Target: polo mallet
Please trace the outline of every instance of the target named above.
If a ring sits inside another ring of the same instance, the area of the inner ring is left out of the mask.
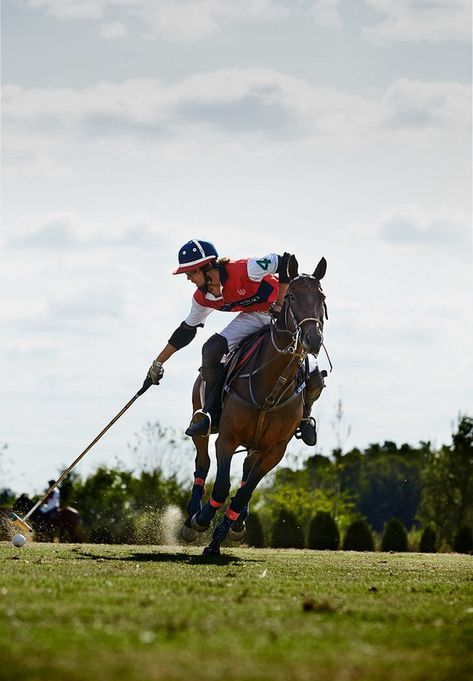
[[[151,379],[147,375],[142,387],[86,448],[49,488],[43,496],[26,514],[22,519],[16,513],[12,512],[9,515],[9,519],[21,530],[27,532],[33,531],[33,529],[26,521],[37,509],[45,500],[48,496],[65,478],[70,472],[80,461],[85,455],[101,438],[111,427],[128,409],[136,400],[140,396],[152,385]]]

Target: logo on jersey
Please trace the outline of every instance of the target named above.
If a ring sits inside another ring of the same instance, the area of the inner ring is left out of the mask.
[[[244,295],[246,293],[246,289],[238,289],[237,292],[240,295]]]

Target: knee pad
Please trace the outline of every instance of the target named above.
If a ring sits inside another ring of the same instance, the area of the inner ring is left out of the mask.
[[[215,382],[220,378],[221,372],[220,362],[222,358],[228,351],[228,343],[226,338],[219,334],[213,334],[204,344],[202,350],[202,366],[201,373],[204,380],[208,382]]]

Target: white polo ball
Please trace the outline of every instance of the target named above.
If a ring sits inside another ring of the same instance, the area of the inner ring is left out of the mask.
[[[12,539],[12,544],[16,547],[20,548],[23,547],[26,541],[25,537],[21,534],[16,534]]]

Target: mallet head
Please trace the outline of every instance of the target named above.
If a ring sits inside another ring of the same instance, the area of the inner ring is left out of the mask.
[[[11,521],[12,521],[14,525],[24,532],[31,532],[34,530],[33,529],[26,521],[19,517],[16,513],[12,512],[8,516]]]

